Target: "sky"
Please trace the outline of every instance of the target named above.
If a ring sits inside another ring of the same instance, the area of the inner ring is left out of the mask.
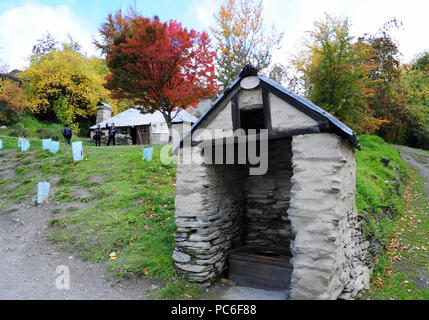
[[[125,10],[131,6],[136,8],[141,15],[149,17],[158,15],[163,22],[173,18],[182,23],[185,27],[199,31],[209,31],[215,24],[213,15],[219,8],[223,0],[0,0],[0,65],[7,64],[10,70],[28,67],[32,46],[49,31],[58,41],[66,41],[68,33],[82,45],[85,52],[90,56],[100,56],[92,43],[98,36],[98,29],[109,14],[121,8]],[[410,62],[417,54],[429,49],[429,20],[427,16],[429,5],[429,0],[322,0],[264,0],[264,25],[268,31],[272,25],[285,34],[282,43],[282,48],[273,53],[273,59],[286,65],[290,58],[298,52],[308,31],[312,30],[314,22],[322,20],[325,13],[341,17],[348,17],[351,23],[351,34],[356,37],[361,36],[365,33],[374,34],[389,20],[395,17],[403,23],[402,28],[391,33],[398,42],[402,63]]]

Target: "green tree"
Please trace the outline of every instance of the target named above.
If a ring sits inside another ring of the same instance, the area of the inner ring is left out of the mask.
[[[367,76],[374,69],[374,65],[369,61],[370,51],[369,45],[361,41],[354,42],[349,32],[350,24],[347,18],[343,19],[333,17],[326,14],[324,21],[315,22],[315,30],[310,32],[305,48],[293,59],[292,63],[297,72],[306,97],[314,103],[338,118],[358,133],[374,133],[384,121],[375,117],[375,113],[370,107],[368,100],[374,94],[372,80]]]
[[[412,66],[413,69],[422,71],[429,72],[429,51],[425,51],[425,52],[418,54]]]
[[[403,66],[401,79],[404,92],[405,107],[404,114],[404,125],[402,129],[402,141],[399,141],[411,147],[418,148],[429,149],[429,62],[429,53],[424,53],[419,56],[409,65]]]

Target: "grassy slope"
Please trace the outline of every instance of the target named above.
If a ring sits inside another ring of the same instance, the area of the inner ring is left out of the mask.
[[[396,148],[386,143],[380,138],[376,136],[363,135],[359,137],[363,150],[356,153],[357,168],[356,189],[356,206],[358,211],[364,218],[364,232],[367,237],[375,237],[381,244],[386,244],[392,233],[395,219],[398,214],[402,212],[403,202],[403,195],[408,174],[407,165],[400,155]],[[387,167],[381,162],[382,157],[392,159]]]
[[[409,169],[395,147],[387,144],[379,137],[363,135],[359,137],[363,148],[362,152],[357,152],[357,184],[356,205],[359,213],[363,211],[368,220],[364,220],[364,231],[367,238],[374,237],[386,248],[382,252],[373,274],[370,288],[361,299],[381,300],[392,299],[402,300],[415,299],[429,299],[429,293],[428,289],[419,289],[416,283],[421,275],[429,269],[429,258],[426,251],[428,240],[429,221],[428,216],[429,210],[428,201],[423,190],[423,182],[413,171]],[[388,168],[384,166],[380,160],[382,158],[391,158]],[[408,184],[404,183],[408,178]],[[395,179],[397,184],[395,188]]]
[[[198,295],[198,287],[187,284],[175,273],[171,257],[174,247],[174,233],[176,228],[174,223],[175,173],[175,165],[163,165],[159,159],[160,146],[155,147],[153,162],[142,161],[142,146],[93,147],[88,146],[84,147],[85,159],[76,163],[72,162],[71,148],[61,144],[59,153],[54,155],[42,150],[40,140],[37,145],[32,143],[30,151],[25,153],[18,152],[14,155],[18,161],[15,169],[17,176],[12,179],[0,181],[0,190],[9,184],[19,184],[14,190],[3,194],[1,200],[3,207],[12,202],[30,201],[35,198],[35,189],[37,181],[49,181],[48,177],[57,176],[59,181],[54,185],[56,190],[49,201],[66,202],[80,201],[87,203],[88,208],[70,212],[65,218],[54,218],[51,223],[49,239],[59,244],[62,249],[76,252],[82,258],[97,262],[109,261],[107,269],[108,273],[114,276],[139,276],[164,280],[169,280],[169,284],[159,293],[160,297],[188,294]],[[3,138],[5,149],[16,148],[17,138]],[[118,257],[114,260],[110,260],[110,255],[113,251]],[[73,196],[79,190],[86,190],[84,194]],[[53,210],[53,217],[60,212],[59,208]],[[33,173],[35,168],[40,168],[40,172]]]
[[[17,143],[18,139],[13,137],[0,136],[0,140],[2,140],[2,149],[13,149],[17,148]],[[31,139],[29,139],[30,143],[30,147],[28,151],[36,151],[41,149],[42,144],[41,140]]]
[[[26,114],[21,120],[14,124],[0,131],[0,134],[5,135],[21,136],[29,138],[41,138],[40,133],[42,131],[46,133],[55,134],[61,136],[61,132],[64,127],[60,124],[42,121],[38,121],[38,120]]]
[[[10,182],[20,184],[15,190],[7,193],[2,200],[15,201],[34,197],[34,184],[48,176],[58,175],[57,189],[53,197],[54,202],[80,201],[88,203],[88,208],[70,212],[67,217],[52,220],[50,231],[50,239],[66,250],[75,251],[83,258],[95,261],[109,261],[107,269],[110,274],[117,276],[139,276],[167,280],[168,285],[160,292],[160,296],[183,297],[183,294],[198,295],[197,287],[186,285],[175,273],[171,257],[174,246],[174,196],[175,166],[160,164],[159,157],[160,147],[155,147],[154,160],[149,163],[142,161],[141,147],[135,146],[111,147],[85,147],[86,159],[73,165],[70,149],[62,145],[59,153],[55,155],[40,150],[40,140],[31,146],[37,150],[33,157],[28,153],[15,155],[21,160],[16,169],[17,177],[8,181],[0,181],[0,189]],[[366,215],[368,220],[364,228],[367,236],[376,238],[384,244],[390,241],[398,216],[402,209],[404,185],[398,186],[399,195],[393,183],[400,175],[400,180],[405,181],[407,176],[407,168],[396,149],[375,136],[360,136],[363,151],[357,152],[357,191],[356,202],[358,210]],[[3,139],[5,148],[15,148],[17,139],[13,138]],[[83,190],[88,192],[80,197],[72,196],[74,190]],[[390,165],[386,167],[379,161],[382,157],[391,159]],[[113,252],[117,255],[117,259],[111,261],[109,255]],[[32,169],[40,167],[40,172],[31,175]],[[39,160],[43,165],[33,163]]]
[[[411,174],[411,178],[405,191],[405,200],[403,213],[395,225],[386,252],[381,256],[378,268],[374,273],[372,284],[369,290],[363,295],[362,299],[375,300],[386,300],[390,299],[401,300],[429,300],[429,290],[421,285],[417,285],[422,279],[427,282],[429,270],[429,257],[427,253],[429,238],[428,232],[429,228],[429,203],[423,187],[423,181],[410,170]]]
[[[63,141],[62,131],[64,127],[62,124],[45,121],[39,121],[33,117],[26,114],[21,120],[5,129],[0,129],[0,139],[3,139],[8,136],[21,137],[32,139],[36,139],[51,138],[57,141]],[[84,141],[84,138],[78,137],[77,135],[73,135],[72,142],[77,141]]]

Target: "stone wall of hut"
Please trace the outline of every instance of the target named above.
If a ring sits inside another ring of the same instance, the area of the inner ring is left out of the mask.
[[[228,254],[230,250],[248,244],[267,246],[283,246],[291,249],[293,270],[291,284],[291,299],[333,299],[356,296],[369,282],[369,269],[365,263],[368,244],[363,238],[355,206],[355,172],[356,166],[354,152],[344,139],[334,134],[308,134],[270,143],[269,171],[264,176],[249,176],[247,165],[214,165],[178,164],[176,188],[176,226],[174,260],[178,271],[191,281],[208,284],[216,280],[228,266]]]
[[[293,265],[291,299],[336,299],[340,296],[345,297],[353,297],[369,284],[369,269],[365,263],[367,253],[368,243],[363,239],[355,205],[355,179],[356,165],[354,151],[344,139],[334,134],[311,134],[294,137],[292,145],[294,174],[292,178],[291,205],[288,214],[296,237],[292,243]]]
[[[290,242],[293,238],[291,224],[287,214],[290,204],[290,195],[292,171],[292,164],[291,139],[284,139],[270,141],[269,146],[269,155],[268,170],[265,175],[246,176],[245,185],[245,222],[243,225],[246,229],[244,242],[249,245],[270,246],[276,246],[290,249]]]

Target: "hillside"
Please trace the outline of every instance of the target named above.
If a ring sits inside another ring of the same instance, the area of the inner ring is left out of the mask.
[[[0,128],[0,136],[7,137],[23,137],[33,139],[48,139],[50,138],[55,141],[63,141],[62,131],[64,128],[63,124],[47,121],[40,121],[33,117],[29,115],[24,115],[21,120],[5,128]],[[83,127],[79,134],[74,134],[72,140],[72,141],[84,141],[86,136]]]
[[[21,120],[8,127],[4,129],[0,129],[0,135],[7,136],[21,137],[41,139],[47,138],[51,138],[54,140],[58,140],[62,138],[61,134],[63,127],[61,124],[43,121],[39,121],[33,117],[25,114]]]

